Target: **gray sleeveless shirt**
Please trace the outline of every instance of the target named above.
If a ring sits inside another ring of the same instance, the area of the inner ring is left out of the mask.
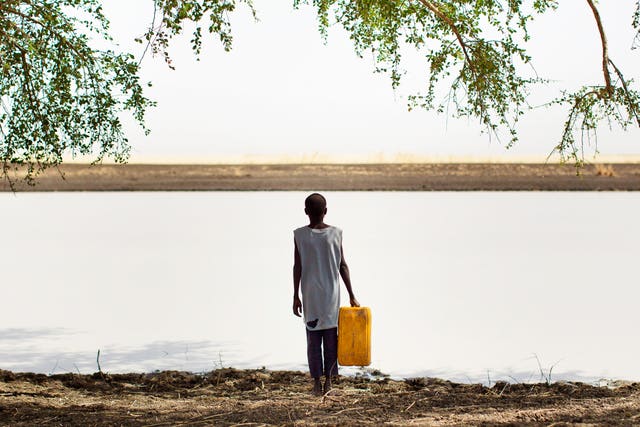
[[[337,327],[340,301],[340,275],[339,271],[341,258],[342,230],[333,226],[322,229],[313,229],[305,225],[293,231],[300,258],[302,268],[301,283],[302,301],[304,321],[308,330],[322,330]]]

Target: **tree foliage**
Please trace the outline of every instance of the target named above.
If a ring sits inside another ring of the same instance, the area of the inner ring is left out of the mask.
[[[60,164],[63,154],[81,155],[96,154],[96,161],[109,156],[120,162],[126,158],[130,150],[118,115],[123,111],[130,111],[139,123],[143,124],[145,110],[153,104],[144,96],[138,75],[138,66],[132,55],[91,48],[90,43],[92,37],[110,41],[107,22],[98,0],[61,0],[54,2],[31,0],[3,0],[0,7],[0,154],[3,164],[2,172],[7,178],[10,169],[22,164],[28,164],[27,180],[31,178],[46,166]]]
[[[231,33],[230,14],[235,10],[238,3],[243,3],[249,7],[255,19],[256,14],[251,0],[154,0],[153,18],[151,24],[143,37],[135,40],[140,43],[146,42],[145,54],[149,47],[154,55],[161,55],[169,67],[173,68],[172,61],[168,52],[170,39],[183,32],[185,24],[195,24],[191,45],[195,54],[199,56],[202,46],[202,20],[207,23],[206,29],[211,34],[216,34],[226,51],[231,50],[233,39]]]
[[[122,53],[102,46],[114,46],[109,30],[109,21],[102,12],[102,0],[1,0],[0,5],[0,157],[3,177],[12,182],[13,171],[26,174],[21,177],[30,182],[46,167],[61,164],[64,155],[94,156],[96,162],[109,158],[119,162],[127,161],[130,148],[122,127],[121,114],[131,114],[144,129],[144,112],[155,104],[144,95],[139,75],[139,62],[131,53]],[[232,40],[228,18],[235,6],[235,0],[154,0],[154,20],[142,38],[153,52],[163,54],[167,62],[171,64],[166,48],[170,39],[181,32],[183,24],[189,21],[200,22],[206,18],[209,23],[207,31],[218,35],[225,49],[230,49]],[[194,50],[200,53],[202,29],[197,25],[192,42]],[[20,165],[26,165],[26,171]]]
[[[317,11],[320,32],[325,37],[330,25],[340,25],[349,33],[357,54],[373,53],[376,72],[388,73],[393,87],[398,87],[403,76],[402,55],[408,48],[422,52],[428,67],[425,90],[409,97],[409,108],[421,107],[464,117],[477,118],[489,134],[498,137],[505,129],[508,135],[507,148],[518,140],[517,121],[530,108],[527,99],[533,84],[546,82],[536,74],[526,48],[530,37],[528,27],[537,14],[553,12],[557,7],[556,0],[295,0],[295,7],[305,4],[313,6]],[[586,86],[572,92],[566,91],[548,104],[567,106],[568,116],[559,142],[555,148],[563,160],[570,160],[581,166],[584,160],[583,142],[594,135],[597,128],[602,122],[616,123],[624,128],[635,124],[639,125],[640,97],[631,79],[627,80],[608,55],[605,31],[594,0],[585,0],[584,6],[592,9],[594,17],[594,29],[600,33],[602,42],[603,84],[598,86]],[[640,1],[636,1],[636,9],[631,23],[636,31],[635,46],[640,42]]]
[[[560,141],[555,149],[565,158],[572,159],[579,167],[584,161],[584,141],[596,137],[596,131],[601,122],[616,123],[625,130],[630,126],[636,125],[640,128],[640,92],[632,88],[633,80],[625,78],[622,72],[609,56],[606,34],[600,15],[594,0],[586,0],[592,12],[601,40],[601,47],[603,84],[595,86],[584,86],[573,92],[565,92],[550,103],[568,106],[569,111]],[[638,40],[640,35],[640,1],[638,1],[632,22],[633,27],[637,32],[631,48],[636,48],[635,44]]]
[[[131,114],[144,129],[144,113],[155,104],[145,96],[139,75],[140,59],[107,47],[115,45],[109,34],[109,23],[102,11],[102,0],[1,0],[0,5],[0,154],[4,178],[15,165],[27,165],[26,179],[30,180],[45,167],[59,164],[65,155],[89,155],[100,161],[107,158],[125,162],[130,148],[120,120],[122,113]],[[518,141],[517,121],[530,108],[527,101],[532,85],[544,82],[535,72],[526,47],[530,37],[528,27],[539,14],[552,12],[558,6],[556,0],[294,0],[294,7],[309,5],[317,10],[320,34],[326,36],[330,26],[338,24],[348,32],[358,55],[373,53],[376,72],[388,74],[395,89],[404,77],[403,54],[408,49],[416,50],[424,56],[428,67],[423,91],[409,96],[409,107],[430,109],[459,116],[477,118],[489,134],[499,137],[507,131],[507,147]],[[565,106],[569,113],[556,150],[565,159],[580,165],[584,160],[583,142],[593,136],[601,123],[615,123],[624,128],[640,124],[640,93],[609,56],[606,32],[594,0],[582,0],[592,13],[601,42],[602,84],[564,92],[548,104]],[[239,4],[244,4],[255,14],[251,0],[150,0],[153,10],[151,23],[136,41],[145,44],[143,58],[148,51],[163,58],[173,68],[168,50],[171,39],[189,27],[193,29],[191,45],[196,55],[201,54],[203,30],[217,37],[226,51],[232,48],[230,16]],[[636,33],[631,48],[640,48],[640,0],[636,0],[636,9],[630,21]]]

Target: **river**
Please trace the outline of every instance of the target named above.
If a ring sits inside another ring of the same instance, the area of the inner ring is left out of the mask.
[[[542,378],[594,381],[600,378],[640,380],[640,344],[635,335],[639,321],[637,276],[640,208],[639,193],[523,192],[327,192],[328,208],[326,222],[344,229],[344,249],[358,300],[373,310],[372,367],[397,377],[424,375],[463,381],[533,381]],[[0,257],[2,269],[2,309],[0,313],[0,369],[49,373],[97,371],[97,350],[102,371],[117,372],[181,369],[199,372],[223,366],[306,370],[305,336],[302,322],[292,314],[293,229],[306,223],[302,192],[80,192],[0,194],[1,217],[4,226]]]

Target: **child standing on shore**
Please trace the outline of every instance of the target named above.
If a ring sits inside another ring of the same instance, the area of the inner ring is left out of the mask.
[[[311,376],[314,380],[313,392],[317,395],[328,392],[331,388],[331,376],[338,376],[337,353],[337,331],[340,302],[340,277],[342,277],[349,295],[351,307],[360,307],[351,288],[349,269],[345,261],[342,245],[342,230],[324,223],[324,217],[327,213],[326,200],[321,194],[313,193],[305,199],[305,212],[309,218],[309,225],[294,230],[294,258],[293,279],[294,283],[293,312],[298,318],[303,313],[307,337],[307,356]],[[323,373],[325,377],[324,389],[319,381]],[[302,293],[302,301],[299,295],[300,289]]]

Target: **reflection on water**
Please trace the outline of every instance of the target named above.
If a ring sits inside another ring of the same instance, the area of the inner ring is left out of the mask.
[[[226,358],[238,358],[233,352],[233,343],[215,343],[204,341],[161,341],[149,343],[139,346],[123,347],[113,346],[100,349],[100,358],[96,357],[98,349],[83,351],[66,350],[58,345],[73,335],[83,335],[76,331],[59,328],[55,329],[14,329],[0,329],[0,341],[4,351],[0,355],[0,367],[17,371],[32,371],[50,374],[64,372],[75,372],[90,373],[98,370],[97,364],[99,359],[102,370],[109,372],[122,372],[141,371],[150,372],[156,370],[173,369],[195,371],[209,370],[224,366]]]
[[[537,380],[553,366],[553,379],[640,378],[640,346],[634,338],[640,315],[635,305],[640,293],[635,286],[640,198],[637,193],[357,193],[328,193],[328,223],[343,227],[345,254],[351,268],[356,296],[373,311],[373,366],[396,376],[428,375],[465,381]],[[306,193],[230,193],[36,193],[0,196],[0,206],[6,227],[0,252],[3,276],[3,306],[0,317],[0,368],[36,372],[95,372],[97,349],[103,370],[113,372],[179,369],[202,371],[222,366],[306,369],[304,325],[291,314],[292,230],[305,222],[302,206]]]

